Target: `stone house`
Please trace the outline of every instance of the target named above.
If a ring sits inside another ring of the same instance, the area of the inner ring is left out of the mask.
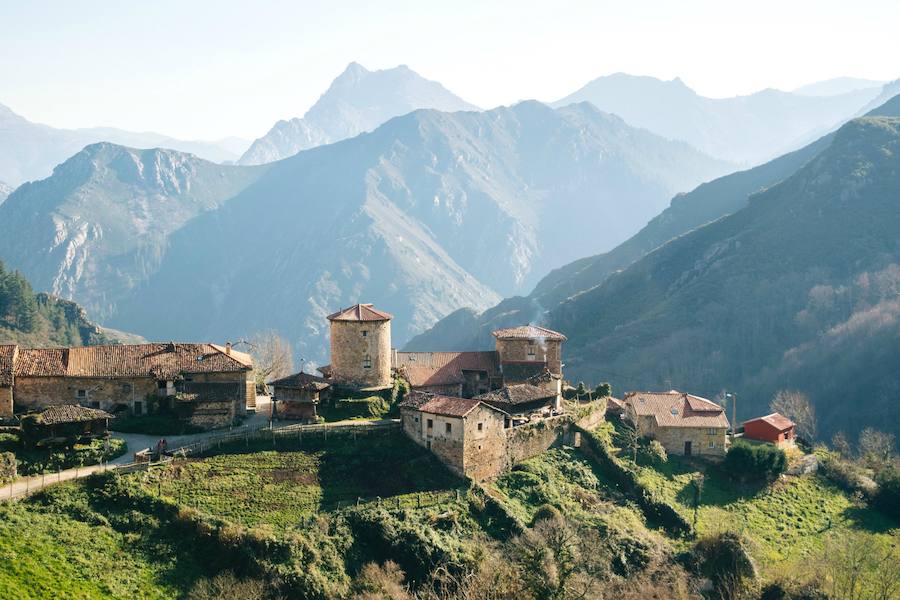
[[[414,442],[429,449],[454,473],[478,481],[491,478],[509,469],[512,465],[537,455],[561,443],[577,444],[577,435],[571,431],[571,425],[577,421],[571,414],[563,414],[530,420],[517,420],[511,415],[481,399],[451,397],[423,392],[411,392],[401,406],[401,419],[403,431]],[[604,418],[598,402],[597,410],[588,413],[577,423],[588,428],[596,427]]]
[[[327,317],[330,323],[331,365],[322,366],[322,373],[328,373],[333,385],[361,390],[374,391],[390,388],[392,383],[391,356],[391,314],[375,309],[372,304],[357,304],[348,308],[335,312]]]
[[[232,406],[217,419],[224,425],[227,417],[245,414],[248,401],[255,398],[255,386],[249,376],[253,363],[248,355],[235,351],[228,345],[177,343],[170,342],[130,345],[111,345],[65,348],[16,348],[13,355],[11,384],[14,412],[19,413],[38,411],[50,406],[76,404],[115,413],[123,412],[140,416],[156,410],[185,410],[195,406],[203,411],[210,407],[200,407],[218,383],[230,385]],[[178,401],[177,392],[196,384],[207,384],[190,393],[194,399]],[[224,393],[218,393],[208,404],[220,404]]]
[[[677,455],[723,457],[727,449],[727,431],[729,423],[722,407],[706,399],[672,390],[667,392],[628,392],[623,399],[625,406],[625,418],[633,424],[640,435],[659,441],[668,453]]]
[[[401,419],[404,432],[415,442],[429,449],[452,471],[458,475],[478,480],[484,479],[501,471],[506,463],[505,429],[510,427],[508,415],[497,409],[476,399],[467,399],[426,393],[412,392],[401,406]]]
[[[746,439],[771,443],[779,447],[789,447],[794,445],[796,440],[796,424],[786,417],[776,412],[768,415],[749,420],[744,422],[744,438]]]
[[[300,372],[277,380],[270,384],[274,389],[273,402],[278,416],[282,418],[309,421],[314,421],[317,416],[317,407],[329,391],[331,386],[324,378]]]

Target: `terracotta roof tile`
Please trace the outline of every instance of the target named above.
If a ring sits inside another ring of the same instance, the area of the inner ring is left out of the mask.
[[[530,325],[508,328],[504,328],[493,331],[492,334],[495,338],[502,339],[540,339],[564,341],[568,338],[563,334],[540,326],[528,324]]]
[[[153,343],[132,345],[111,345],[65,348],[20,349],[14,367],[14,376],[121,377],[143,377],[150,376],[162,379],[170,379],[182,373],[211,373],[248,371],[251,367],[240,352],[237,356],[227,354],[211,344],[177,343]]]
[[[479,400],[438,395],[434,395],[429,400],[419,407],[419,411],[439,415],[457,417],[464,417],[481,403]]]
[[[113,419],[113,415],[101,410],[77,405],[55,405],[47,408],[38,413],[37,418],[37,423],[45,425],[52,425],[66,423],[84,422],[102,419]]]
[[[420,387],[461,384],[465,381],[463,371],[480,371],[487,372],[489,377],[497,376],[499,369],[499,355],[494,351],[477,351],[473,352],[395,352],[394,368],[401,372],[413,387]]]
[[[329,315],[327,319],[331,321],[385,321],[393,319],[393,315],[374,308],[372,304],[357,304]]]
[[[504,410],[518,406],[542,400],[550,400],[552,401],[556,399],[556,393],[545,388],[529,384],[514,384],[477,396],[476,399],[484,401],[486,403],[498,406]]]
[[[777,412],[768,415],[755,418],[744,422],[744,425],[758,421],[762,421],[770,425],[779,431],[783,431],[791,428],[795,426],[795,423],[786,417]]]
[[[658,426],[667,427],[704,427],[727,428],[729,424],[723,408],[708,400],[677,391],[673,390],[667,392],[629,392],[624,399],[626,405],[630,406],[638,416],[649,416],[654,417]]]
[[[271,382],[270,385],[289,389],[294,389],[316,391],[321,391],[330,387],[330,384],[323,378],[311,374],[303,373],[296,373],[289,376]]]

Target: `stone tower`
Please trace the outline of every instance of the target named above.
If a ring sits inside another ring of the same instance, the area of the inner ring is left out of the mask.
[[[496,349],[499,356],[505,384],[523,382],[546,371],[559,380],[562,376],[562,344],[567,338],[561,333],[535,325],[529,325],[495,330],[492,335],[496,338]]]
[[[391,314],[375,309],[372,304],[357,304],[327,316],[330,322],[331,354],[331,377],[334,384],[361,389],[373,390],[387,388],[392,385],[391,368]]]

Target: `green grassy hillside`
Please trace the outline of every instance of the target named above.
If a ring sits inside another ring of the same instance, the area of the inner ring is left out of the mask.
[[[673,536],[646,519],[638,503],[581,449],[556,448],[522,463],[483,488],[465,488],[429,454],[399,434],[295,440],[223,447],[212,455],[145,472],[123,476],[107,475],[53,488],[25,502],[0,508],[0,580],[11,598],[39,598],[53,591],[68,597],[183,598],[224,573],[234,573],[237,582],[257,582],[287,598],[373,598],[360,594],[372,584],[373,564],[396,563],[379,574],[378,585],[412,586],[418,599],[429,600],[435,574],[457,586],[503,586],[506,593],[489,597],[505,600],[539,597],[527,574],[537,568],[554,574],[546,581],[559,583],[559,568],[574,569],[565,597],[576,589],[604,590],[626,599],[646,597],[686,598],[691,584],[683,570],[695,542],[689,537]],[[662,466],[636,464],[642,484],[690,520],[693,506],[685,488],[700,469],[707,475],[699,521],[700,534],[736,529],[751,541],[751,551],[766,579],[822,554],[822,541],[850,531],[866,536],[876,545],[895,538],[898,525],[814,475],[790,478],[766,488],[736,488],[707,467],[673,458]],[[562,543],[568,559],[554,558],[553,543]],[[607,428],[596,434],[609,441]]]

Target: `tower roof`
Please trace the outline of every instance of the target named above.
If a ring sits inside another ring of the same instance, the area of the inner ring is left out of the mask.
[[[566,336],[558,332],[540,326],[528,324],[530,325],[516,327],[499,329],[492,332],[493,337],[500,339],[538,339],[566,341]]]
[[[331,314],[326,318],[330,321],[360,321],[364,322],[387,321],[392,319],[393,315],[374,308],[372,304],[358,304]]]

